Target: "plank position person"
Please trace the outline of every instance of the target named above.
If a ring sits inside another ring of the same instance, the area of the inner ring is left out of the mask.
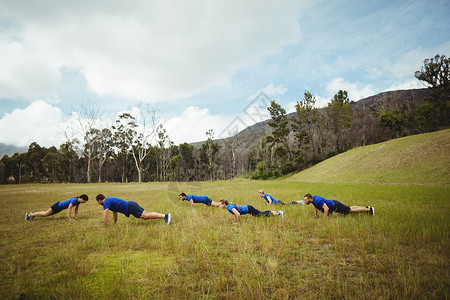
[[[318,196],[313,196],[309,193],[304,196],[304,201],[306,205],[313,204],[315,208],[315,217],[317,217],[317,211],[319,210],[324,214],[323,218],[330,215],[334,212],[340,213],[346,215],[350,213],[357,213],[364,212],[368,213],[373,216],[375,215],[374,211],[374,207],[366,206],[353,206],[349,207],[336,200],[328,200],[322,197]]]
[[[68,209],[67,214],[69,221],[73,220],[71,214],[73,206],[74,208],[75,206],[74,219],[77,219],[78,210],[79,204],[84,203],[88,201],[88,196],[85,194],[79,195],[81,196],[71,198],[67,200],[61,202],[57,202],[51,206],[48,210],[44,211],[25,213],[25,221],[31,220],[35,217],[47,217],[56,214],[65,209]]]
[[[304,205],[303,200],[293,201],[290,203],[288,203],[288,204],[274,198],[269,194],[264,192],[264,190],[260,190],[259,192],[258,190],[258,196],[264,199],[267,203],[272,204],[279,204],[284,205],[293,204],[297,204]]]
[[[113,197],[106,197],[102,194],[99,194],[95,197],[98,203],[103,206],[103,225],[105,229],[108,221],[108,213],[110,209],[113,213],[114,225],[117,221],[117,211],[123,214],[128,218],[130,214],[137,218],[146,220],[151,219],[163,219],[169,225],[171,221],[171,213],[163,214],[155,212],[148,212],[145,210],[134,201],[126,201],[119,198]]]
[[[221,199],[219,202],[219,207],[225,209],[226,209],[234,216],[236,224],[240,222],[240,215],[250,214],[253,216],[258,217],[263,216],[268,217],[273,215],[281,217],[283,217],[283,211],[280,210],[276,211],[266,211],[262,212],[250,205],[239,206],[235,204],[229,202],[225,199]]]
[[[190,194],[188,195],[187,195],[184,193],[180,193],[179,196],[181,201],[187,201],[190,203],[190,207],[191,209],[194,205],[194,203],[200,203],[204,204],[208,206],[218,207],[219,205],[219,203],[212,200],[208,197],[204,195],[199,196]]]

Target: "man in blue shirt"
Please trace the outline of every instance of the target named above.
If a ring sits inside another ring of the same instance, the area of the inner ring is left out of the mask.
[[[106,197],[102,194],[99,194],[95,197],[98,203],[103,206],[103,224],[105,228],[108,220],[108,213],[110,209],[113,212],[114,224],[117,222],[117,211],[123,214],[128,218],[130,214],[137,218],[140,218],[145,220],[152,219],[163,219],[169,225],[171,221],[171,213],[163,214],[155,212],[148,212],[145,210],[134,201],[125,201],[119,198],[113,197]]]
[[[212,200],[208,197],[204,195],[199,196],[190,194],[188,195],[184,194],[186,193],[181,193],[179,196],[182,201],[187,201],[190,203],[190,207],[191,209],[194,205],[194,203],[200,203],[204,204],[208,206],[218,207],[219,205],[219,203]]]
[[[329,215],[330,215],[334,212],[341,213],[345,215],[352,213],[366,212],[373,216],[374,216],[374,207],[366,206],[353,206],[349,207],[336,200],[328,200],[322,197],[318,196],[313,196],[309,193],[304,196],[304,202],[306,205],[313,204],[315,208],[315,217],[317,217],[317,212],[318,210],[324,213],[324,218]]]

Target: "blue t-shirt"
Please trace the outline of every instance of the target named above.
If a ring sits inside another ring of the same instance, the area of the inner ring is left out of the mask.
[[[277,204],[279,201],[273,198],[270,194],[266,193],[265,195],[264,193],[264,198],[268,204],[269,202],[267,199],[267,197],[271,199],[272,203],[273,204]]]
[[[329,210],[328,214],[330,215],[333,213],[334,207],[334,203],[332,200],[328,200],[322,197],[318,196],[313,196],[313,204],[317,209],[323,213],[324,211],[323,207],[322,209],[323,204],[325,204],[328,206]]]
[[[189,194],[191,195],[186,195],[186,197],[188,201],[193,200],[194,203],[201,203],[206,204],[207,196],[203,195],[201,196],[193,195]]]
[[[71,198],[65,201],[61,202],[58,203],[58,206],[61,210],[66,209],[68,208],[71,203],[74,207],[75,206],[79,204],[77,201],[78,201],[78,198],[76,197],[72,198]]]
[[[103,208],[104,210],[108,209],[115,212],[119,212],[129,217],[128,206],[128,201],[125,201],[119,198],[113,197],[107,197],[104,202],[103,204]]]
[[[234,207],[241,215],[247,214],[248,212],[248,205],[240,206],[238,206],[234,204],[228,204],[227,207],[228,211],[232,214],[234,215],[235,214],[232,211]]]

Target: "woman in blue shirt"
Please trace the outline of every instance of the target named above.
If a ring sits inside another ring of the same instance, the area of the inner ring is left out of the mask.
[[[230,203],[225,199],[221,199],[219,202],[219,207],[225,209],[227,209],[230,213],[234,215],[235,221],[237,223],[239,223],[240,219],[240,215],[249,214],[256,217],[264,216],[268,217],[269,216],[275,215],[276,216],[283,217],[283,213],[281,210],[275,211],[266,211],[262,212],[255,208],[251,205],[238,206],[238,205],[231,203]]]
[[[274,204],[289,205],[279,200],[277,200],[269,194],[264,192],[264,190],[260,190],[259,192],[258,190],[258,196],[262,198],[269,204]],[[302,205],[304,204],[303,200],[299,200],[297,201],[293,201],[290,203],[289,204],[298,204]]]
[[[75,214],[74,218],[77,219],[78,210],[79,204],[84,203],[88,201],[88,197],[85,193],[77,197],[74,197],[62,202],[57,202],[51,206],[48,210],[44,211],[25,213],[25,221],[32,220],[35,216],[41,217],[45,217],[50,216],[56,214],[65,209],[69,209],[67,213],[69,221],[72,220],[71,213],[73,207],[75,207]]]

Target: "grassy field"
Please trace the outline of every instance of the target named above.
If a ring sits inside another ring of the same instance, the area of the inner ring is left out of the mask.
[[[261,182],[240,180],[221,182],[191,183],[14,185],[0,186],[1,278],[1,298],[47,298],[110,299],[142,298],[161,299],[341,299],[449,299],[450,279],[450,218],[449,186],[365,184],[349,183],[311,183],[283,180]],[[214,200],[225,198],[239,204],[251,204],[262,211],[272,208],[256,195],[261,188],[283,201],[299,200],[306,193],[316,194],[351,205],[370,205],[376,207],[376,216],[359,215],[343,217],[336,214],[325,220],[313,219],[313,206],[284,206],[285,218],[257,218],[247,215],[241,217],[241,225],[231,225],[233,217],[225,210],[198,205],[192,209],[177,199],[180,192],[209,195]],[[109,223],[107,229],[102,229],[102,207],[96,203],[94,196],[99,193],[136,201],[149,211],[174,214],[170,226],[159,220],[144,221],[119,215],[118,224]],[[48,209],[53,203],[83,193],[89,194],[90,200],[79,207],[79,220],[68,222],[65,210],[55,216],[24,222],[25,212]]]

